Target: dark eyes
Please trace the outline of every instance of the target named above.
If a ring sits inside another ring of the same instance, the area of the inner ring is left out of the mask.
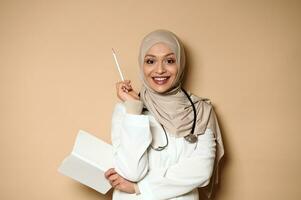
[[[154,62],[154,60],[150,59],[148,59],[144,62],[148,64],[153,64]]]
[[[167,63],[171,64],[175,63],[175,60],[173,59],[167,59]]]
[[[176,62],[175,59],[171,58],[166,59],[164,62],[166,62],[168,64],[172,64]],[[150,65],[155,63],[155,60],[153,59],[146,59],[145,62],[146,64],[150,64]]]

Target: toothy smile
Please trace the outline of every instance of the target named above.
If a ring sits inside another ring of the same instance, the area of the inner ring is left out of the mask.
[[[152,77],[152,78],[156,84],[161,85],[166,84],[164,83],[168,83],[167,82],[170,77],[169,76],[165,76],[163,77]]]

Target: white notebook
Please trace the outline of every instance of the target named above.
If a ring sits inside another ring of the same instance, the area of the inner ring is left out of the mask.
[[[73,149],[70,155],[65,158],[58,169],[59,172],[81,183],[90,187],[103,194],[105,194],[110,190],[111,186],[109,182],[105,177],[104,174],[108,169],[113,167],[113,149],[111,145],[82,130],[79,130]]]

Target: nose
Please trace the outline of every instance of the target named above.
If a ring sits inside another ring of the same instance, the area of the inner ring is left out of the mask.
[[[158,63],[158,64],[156,68],[156,72],[159,74],[162,74],[166,72],[166,70],[164,64],[165,63],[159,62]]]

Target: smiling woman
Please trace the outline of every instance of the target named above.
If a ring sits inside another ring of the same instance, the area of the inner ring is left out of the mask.
[[[166,30],[157,30],[148,34],[142,41],[139,55],[140,75],[143,85],[139,94],[133,89],[129,80],[116,83],[117,95],[123,102],[117,104],[114,111],[112,121],[112,142],[114,149],[114,155],[115,167],[108,170],[105,175],[110,182],[114,189],[113,200],[126,200],[137,199],[152,200],[165,199],[194,200],[199,198],[197,188],[202,188],[202,192],[211,198],[213,188],[218,182],[217,174],[219,162],[224,153],[222,138],[214,110],[209,100],[201,98],[185,91],[182,87],[182,83],[185,66],[185,55],[183,46],[175,34]]]
[[[163,93],[172,88],[172,84],[174,83],[178,70],[175,55],[167,45],[163,43],[158,43],[151,47],[145,56],[143,67],[144,76],[152,89],[159,93]]]

